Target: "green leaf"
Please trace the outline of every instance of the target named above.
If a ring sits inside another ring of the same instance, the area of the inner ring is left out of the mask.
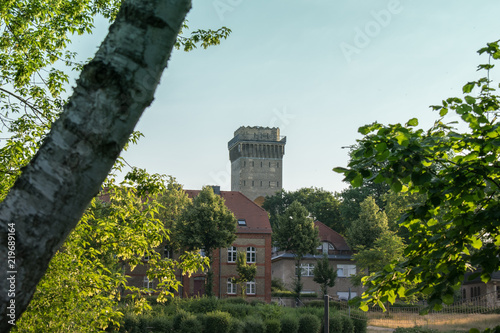
[[[443,117],[448,113],[448,109],[446,108],[441,108],[439,113],[441,117]]]
[[[474,87],[476,83],[477,82],[470,82],[465,85],[464,84],[462,91],[463,89],[463,93],[470,93]]]
[[[465,95],[465,99],[468,104],[475,104],[476,100],[475,98],[467,95],[466,97]]]
[[[481,248],[483,244],[481,240],[475,237],[473,237],[471,238],[472,244],[471,242],[472,247],[476,248],[474,249],[479,249]]]
[[[341,173],[344,174],[349,171],[350,171],[349,169],[342,167],[337,167],[333,168],[333,171],[337,173]]]
[[[409,120],[406,125],[409,126],[417,126],[418,124],[418,120],[417,118],[413,118]]]

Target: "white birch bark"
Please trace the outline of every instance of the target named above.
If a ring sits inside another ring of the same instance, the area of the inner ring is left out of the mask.
[[[90,201],[98,192],[101,185],[134,128],[145,108],[152,102],[155,89],[166,66],[178,32],[191,6],[191,0],[124,0],[117,18],[94,58],[83,70],[73,94],[61,117],[53,125],[51,131],[38,152],[0,205],[0,314],[0,332],[8,332],[12,326],[12,303],[15,309],[15,321],[19,318],[31,300],[37,284],[45,272],[50,260],[79,220]],[[11,237],[11,251],[9,259],[8,245],[9,233]]]

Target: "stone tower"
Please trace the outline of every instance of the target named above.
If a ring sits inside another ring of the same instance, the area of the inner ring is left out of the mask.
[[[282,161],[286,141],[286,137],[280,137],[280,132],[279,128],[260,127],[246,127],[242,126],[234,132],[234,138],[228,142],[229,155],[231,163],[231,191],[239,191],[252,200],[261,205],[266,195],[271,196],[282,189],[282,172],[283,168]]]

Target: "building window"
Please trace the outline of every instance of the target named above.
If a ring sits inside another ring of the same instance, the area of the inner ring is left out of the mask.
[[[279,187],[279,181],[277,181],[277,187]]]
[[[337,292],[337,295],[340,300],[348,300],[353,298],[357,296],[357,293],[355,292],[350,292],[350,299],[349,297],[349,293],[348,291],[346,292]]]
[[[254,167],[254,161],[252,161],[252,167]]]
[[[256,293],[256,285],[255,281],[251,281],[246,283],[246,294],[249,295],[255,295]]]
[[[263,162],[261,160],[261,164],[260,162],[261,165],[261,169],[263,166]]]
[[[243,186],[246,186],[246,181],[244,179],[243,183]]]
[[[256,261],[256,251],[255,247],[247,247],[247,263],[255,263]]]
[[[236,285],[234,281],[234,278],[228,278],[227,283],[227,294],[236,294]]]
[[[271,167],[271,162],[269,162],[269,167]]]
[[[246,220],[244,219],[238,219],[238,226],[246,226]]]
[[[464,287],[462,290],[462,300],[466,300],[466,290]]]
[[[237,248],[233,246],[232,246],[228,248],[228,262],[236,262],[237,252]]]
[[[164,258],[171,259],[173,258],[173,252],[169,245],[166,245],[164,248]]]
[[[279,162],[277,162],[277,168],[279,168]]]
[[[338,277],[348,277],[352,276],[356,274],[356,266],[354,265],[337,265],[337,271]]]
[[[150,279],[146,276],[144,276],[143,281],[143,288],[147,288],[148,289],[154,288],[153,283],[153,281],[149,280]]]
[[[304,276],[314,276],[314,272],[313,274],[314,268],[314,264],[309,263],[307,264],[302,264],[300,265],[301,269],[301,275]],[[296,275],[298,275],[297,265],[296,268]]]
[[[254,181],[252,179],[252,188],[254,185]]]
[[[497,299],[500,300],[500,286],[496,286],[497,295]]]
[[[142,258],[143,261],[148,261],[150,260],[150,256],[149,253],[144,253],[144,256]]]
[[[260,181],[260,185],[262,188],[263,183],[264,182]]]
[[[329,251],[331,251],[335,250],[334,246],[329,242],[325,242],[327,241],[323,242],[316,248],[318,252],[320,252],[323,254],[329,254]]]
[[[243,161],[243,167],[246,167],[246,161]]]

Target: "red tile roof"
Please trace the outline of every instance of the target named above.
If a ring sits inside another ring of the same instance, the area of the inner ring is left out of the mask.
[[[226,206],[231,210],[237,219],[244,219],[246,222],[246,226],[237,226],[237,233],[272,233],[272,231],[267,212],[262,208],[249,199],[241,193],[236,191],[220,191],[220,195],[225,201]],[[194,198],[199,194],[200,190],[184,190],[190,198]]]
[[[331,243],[332,243],[336,250],[345,250],[349,251],[350,249],[345,240],[341,235],[321,222],[319,221],[315,221],[315,226],[318,228],[320,241],[327,241]]]

